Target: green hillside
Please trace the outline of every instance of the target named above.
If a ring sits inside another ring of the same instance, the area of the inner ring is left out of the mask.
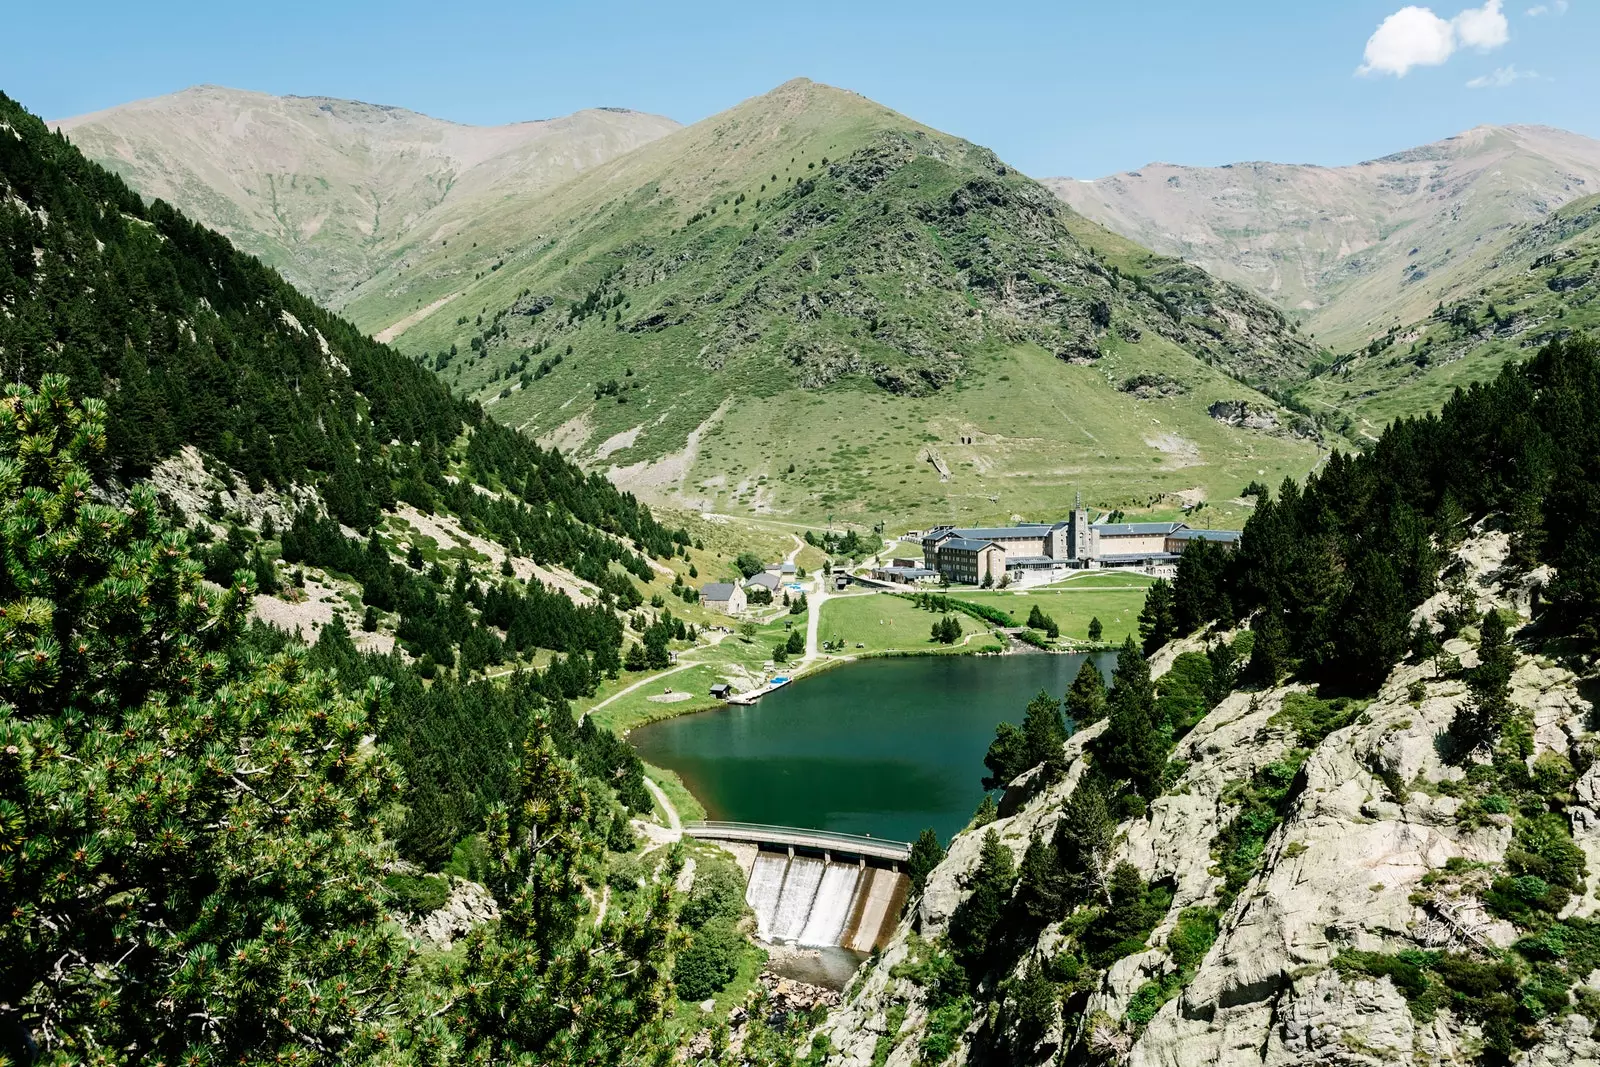
[[[1348,425],[1351,437],[1372,439],[1392,420],[1439,408],[1457,387],[1494,379],[1506,364],[1525,357],[1548,343],[1600,325],[1600,196],[1573,202],[1541,222],[1523,227],[1508,241],[1496,260],[1478,273],[1467,298],[1439,305],[1423,320],[1392,330],[1363,349],[1345,356],[1295,391],[1296,403],[1335,427]]]
[[[76,395],[103,405],[106,440],[95,461],[109,492],[123,496],[180,447],[198,449],[214,489],[209,499],[163,502],[173,522],[188,529],[207,578],[224,587],[244,572],[263,598],[279,593],[286,607],[306,598],[305,576],[342,595],[318,648],[354,684],[376,674],[388,680],[394,699],[382,736],[412,781],[412,807],[398,833],[405,851],[419,861],[446,859],[455,840],[480,825],[486,802],[510,785],[506,746],[525,735],[530,705],[582,698],[621,667],[627,613],[642,641],[683,639],[682,625],[636,613],[665,568],[653,560],[686,554],[687,532],[667,530],[632,497],[485,417],[475,404],[452,397],[436,377],[311,303],[269,270],[160,202],[146,206],[118,177],[92,163],[8,98],[0,98],[0,335],[0,363],[7,377],[33,383],[58,373]],[[591,750],[595,775],[610,776],[626,804],[648,811],[639,762],[610,736],[583,735],[573,726],[562,748]],[[470,546],[445,548],[395,516],[412,507],[498,553],[494,559]],[[537,663],[540,685],[512,699],[471,679]],[[393,656],[358,656],[347,632],[358,625],[387,639]],[[251,501],[288,500],[279,525],[245,517]],[[533,569],[573,576],[564,587],[545,586]]]
[[[1268,383],[1300,376],[1317,355],[1264,302],[1178,262],[1151,256],[1078,218],[987,150],[926,128],[853,94],[799,80],[612,161],[537,203],[512,204],[405,256],[408,267],[383,274],[353,299],[348,312],[370,330],[411,322],[396,342],[500,420],[561,449],[647,498],[730,512],[952,520],[1059,509],[1077,488],[1104,506],[1176,508],[1180,499],[1228,502],[1252,478],[1305,472],[1318,454],[1280,412],[1278,432],[1237,429],[1209,416],[1218,400],[1271,411],[1274,405],[1243,382]]]

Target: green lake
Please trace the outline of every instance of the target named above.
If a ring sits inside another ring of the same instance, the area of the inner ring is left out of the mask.
[[[814,828],[908,841],[930,826],[945,840],[966,824],[982,798],[983,757],[1000,721],[1021,722],[1026,704],[1041,690],[1063,697],[1086,657],[1036,654],[993,657],[951,656],[863,660],[796,682],[747,707],[731,706],[654,723],[633,730],[629,737],[645,761],[676,771],[714,819]],[[1096,661],[1108,678],[1116,656],[1102,652]]]

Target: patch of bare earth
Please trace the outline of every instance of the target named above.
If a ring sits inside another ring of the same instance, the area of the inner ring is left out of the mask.
[[[316,640],[322,628],[332,622],[338,607],[343,606],[346,602],[339,589],[308,573],[303,588],[277,596],[258,595],[252,600],[251,613],[253,617],[292,634],[298,632],[308,644]]]
[[[684,506],[699,508],[684,498],[682,492],[687,478],[697,458],[702,436],[721,420],[732,402],[731,398],[726,400],[704,421],[687,435],[685,447],[681,450],[652,461],[645,461],[622,467],[613,466],[607,473],[611,480],[621,489],[657,499],[666,499]]]
[[[410,314],[373,335],[373,339],[381,343],[389,343],[406,331],[460,295],[459,293],[452,293]]]
[[[563,423],[555,429],[537,437],[536,441],[542,448],[554,450],[564,453],[573,453],[580,450],[592,434],[594,428],[589,412],[585,411]]]
[[[1168,469],[1174,469],[1197,465],[1202,462],[1199,449],[1195,443],[1176,434],[1170,432],[1144,437],[1144,443],[1162,454],[1165,458],[1164,466]]]
[[[607,439],[598,446],[595,452],[595,460],[603,460],[616,452],[631,448],[635,443],[644,427],[640,425],[614,435]]]
[[[440,549],[447,551],[464,546],[487,558],[494,568],[499,569],[507,556],[504,548],[497,543],[473,535],[463,530],[454,520],[442,515],[426,515],[409,505],[402,505],[392,513],[421,535],[432,538]],[[511,564],[513,572],[519,580],[537,579],[549,588],[564,592],[579,606],[594,602],[596,592],[593,586],[571,575],[545,568],[526,558],[512,557]]]

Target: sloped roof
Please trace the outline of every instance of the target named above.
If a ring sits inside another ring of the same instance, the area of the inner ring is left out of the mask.
[[[879,568],[880,573],[891,575],[897,575],[910,578],[935,577],[937,572],[921,567],[898,567],[892,566]]]
[[[940,549],[953,549],[965,551],[977,551],[993,545],[993,541],[958,537],[942,544]]]
[[[1022,537],[1043,537],[1054,528],[1051,524],[1023,523],[1009,527],[965,528],[954,530],[955,535],[961,538],[971,540],[1001,540]]]
[[[701,596],[703,600],[712,601],[729,601],[738,587],[731,583],[711,583],[702,587]]]
[[[1222,542],[1226,543],[1239,540],[1242,535],[1241,531],[1225,530],[1213,530],[1183,529],[1175,531],[1167,536],[1182,540],[1200,540]]]
[[[1171,521],[1165,522],[1131,523],[1108,523],[1096,524],[1091,528],[1103,536],[1137,536],[1168,535],[1187,528],[1184,523]]]

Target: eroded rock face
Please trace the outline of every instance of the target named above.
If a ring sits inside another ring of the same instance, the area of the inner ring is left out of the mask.
[[[1147,816],[1120,825],[1116,859],[1134,864],[1147,880],[1169,879],[1175,888],[1171,910],[1146,941],[1152,948],[1114,963],[1082,1012],[1087,1030],[1081,1037],[1106,1061],[1146,1067],[1305,1064],[1476,1063],[1483,1041],[1475,1025],[1444,1010],[1421,1022],[1390,980],[1341,973],[1329,965],[1346,950],[1393,953],[1410,948],[1494,951],[1516,940],[1516,928],[1489,915],[1467,883],[1436,877],[1455,858],[1454,871],[1502,863],[1513,834],[1509,815],[1458,821],[1459,801],[1438,787],[1465,774],[1440,740],[1468,691],[1459,676],[1444,678],[1430,662],[1398,666],[1366,710],[1319,742],[1301,767],[1302,787],[1266,846],[1258,871],[1225,909],[1216,941],[1183,992],[1163,1005],[1142,1030],[1123,1021],[1135,991],[1173,969],[1164,947],[1183,907],[1218,904],[1222,878],[1213,872],[1212,841],[1237,811],[1223,799],[1229,786],[1286,755],[1301,739],[1278,714],[1293,688],[1230,695],[1180,742],[1172,757],[1188,765],[1173,790],[1151,802]],[[909,954],[911,923],[904,923],[882,958],[864,971],[825,1028],[848,1064],[866,1065],[897,1001],[906,1007],[890,1065],[911,1064],[926,1021],[919,989],[890,973]],[[1575,754],[1588,730],[1591,710],[1571,672],[1522,656],[1512,680],[1512,701],[1531,714],[1536,754]],[[1459,570],[1479,610],[1526,605],[1526,581],[1504,581],[1505,538],[1480,531],[1461,549]],[[1068,741],[1068,777],[992,825],[1019,859],[1033,833],[1048,834],[1084,769],[1083,747],[1098,727]],[[938,937],[963,897],[984,833],[971,829],[956,837],[946,861],[934,872],[917,916],[922,937]],[[1589,857],[1591,889],[1569,907],[1578,915],[1600,914],[1600,762],[1576,783],[1570,817],[1575,839]],[[1549,1024],[1543,1041],[1523,1060],[1528,1065],[1600,1063],[1591,1020],[1574,1016]],[[1157,675],[1205,642],[1192,638],[1159,651],[1150,661]],[[1445,651],[1469,668],[1477,661],[1471,645],[1451,640]],[[1036,953],[1049,959],[1061,937],[1052,925],[1040,937]],[[1450,601],[1441,595],[1419,609],[1418,618],[1433,619]]]
[[[1272,409],[1241,400],[1228,400],[1214,402],[1209,409],[1209,413],[1212,418],[1227,425],[1265,431],[1276,430],[1280,425],[1276,414]]]
[[[451,892],[444,905],[430,913],[403,924],[408,933],[419,940],[427,941],[441,950],[449,950],[455,941],[479,924],[499,918],[498,904],[492,894],[481,884],[454,877]]]

